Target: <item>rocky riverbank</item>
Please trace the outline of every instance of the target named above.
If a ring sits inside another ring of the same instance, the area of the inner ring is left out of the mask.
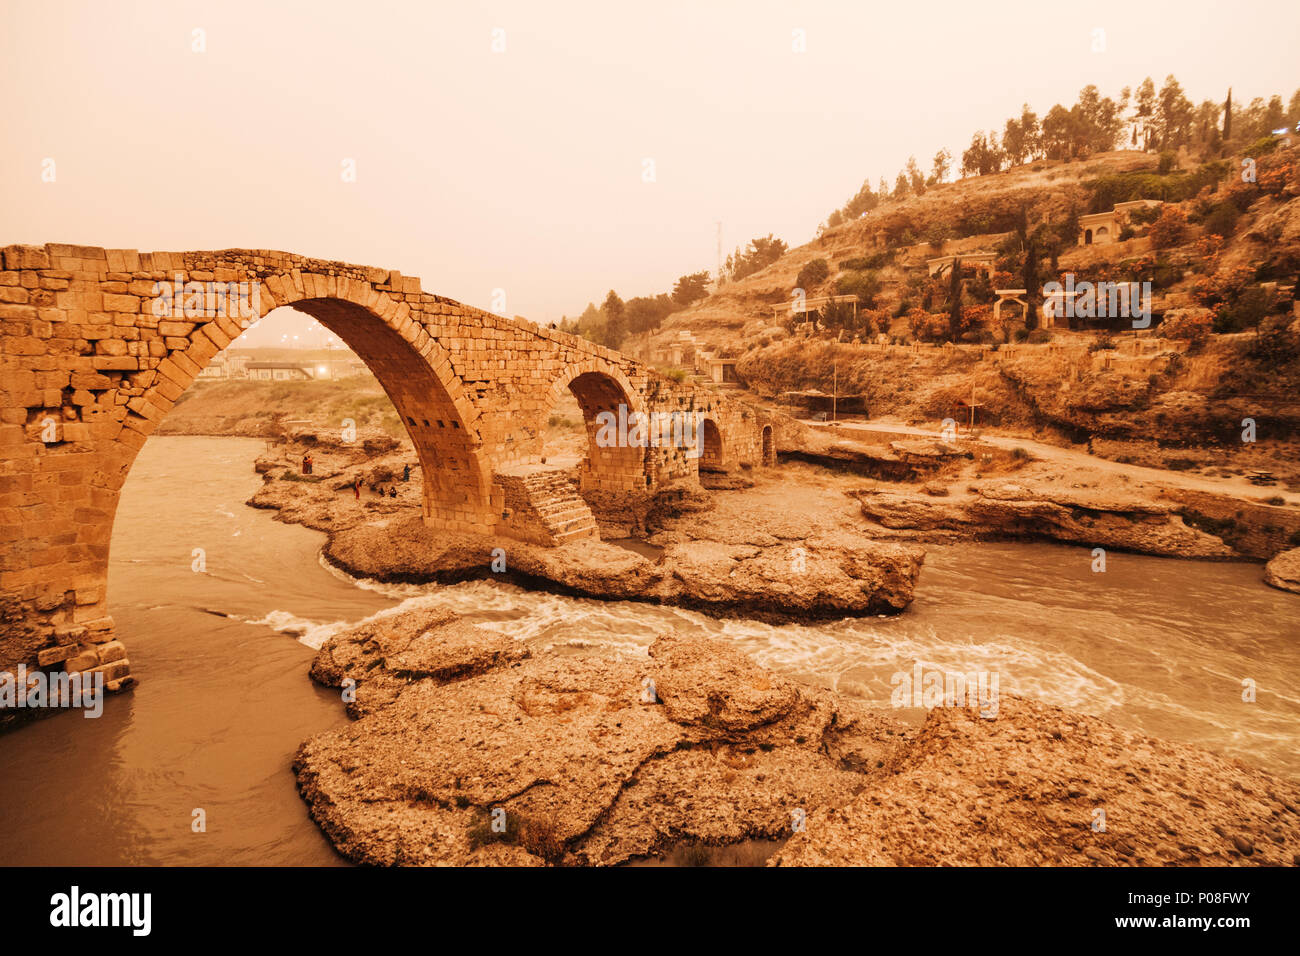
[[[836,486],[806,488],[792,501],[789,485],[776,475],[738,476],[714,490],[683,484],[665,487],[652,503],[645,522],[650,547],[637,551],[591,538],[558,547],[542,547],[511,539],[435,533],[421,521],[418,468],[407,482],[400,477],[414,458],[408,447],[377,435],[345,445],[300,433],[291,445],[257,463],[266,481],[248,504],[276,510],[279,518],[327,532],[326,559],[351,575],[385,581],[446,583],[489,577],[579,596],[677,605],[716,614],[735,614],[778,622],[900,612],[909,605],[925,554],[917,545],[875,541],[861,533],[853,502]],[[306,451],[314,456],[314,475],[300,475],[299,460]],[[351,487],[358,478],[364,490],[358,500]]]
[[[1300,541],[1300,510],[1284,500],[1154,476],[1101,460],[1059,460],[988,442],[919,439],[876,444],[810,429],[791,428],[782,438],[791,458],[776,469],[703,474],[701,485],[681,483],[663,488],[635,522],[640,542],[634,548],[591,538],[552,548],[498,537],[436,534],[422,524],[419,464],[407,443],[376,433],[345,443],[331,434],[299,430],[257,462],[265,482],[248,504],[277,511],[279,519],[327,532],[326,559],[353,576],[393,582],[444,583],[487,577],[574,596],[671,604],[723,615],[737,615],[780,623],[900,612],[909,605],[923,565],[925,543],[963,540],[1044,540],[1169,557],[1266,561]],[[314,474],[301,475],[302,455],[314,457]]]
[[[333,637],[319,652],[311,675],[341,692],[354,723],[304,742],[293,763],[312,816],[342,854],[357,862],[382,865],[614,865],[675,850],[693,862],[709,862],[713,848],[767,840],[752,855],[776,865],[1290,865],[1300,861],[1300,786],[1200,750],[1123,731],[1099,719],[1004,695],[990,713],[956,705],[931,709],[920,726],[767,671],[723,643],[665,634],[644,659],[612,660],[547,652],[533,656],[509,638],[466,624],[445,611],[427,609],[377,616]]]

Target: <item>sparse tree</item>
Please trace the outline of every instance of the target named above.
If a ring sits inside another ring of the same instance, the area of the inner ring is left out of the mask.
[[[952,168],[952,157],[950,152],[945,148],[939,150],[934,156],[932,169],[931,182],[937,184],[945,182]],[[1296,96],[1300,96],[1299,91]]]
[[[912,194],[919,196],[925,192],[926,186],[925,177],[916,160],[915,156],[910,156],[905,168]]]
[[[605,321],[604,344],[610,348],[619,349],[627,335],[626,308],[622,299],[611,288],[601,308]]]
[[[679,277],[676,281],[672,294],[672,301],[682,307],[688,306],[706,296],[710,275],[708,271],[701,271]]]

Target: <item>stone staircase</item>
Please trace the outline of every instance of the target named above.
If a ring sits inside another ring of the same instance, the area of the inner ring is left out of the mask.
[[[563,471],[545,471],[525,475],[521,478],[529,503],[556,545],[560,545],[583,538],[600,538],[595,517],[586,503],[579,495],[576,483]]]

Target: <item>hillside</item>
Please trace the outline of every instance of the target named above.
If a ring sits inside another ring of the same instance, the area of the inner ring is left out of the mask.
[[[1199,165],[1190,161],[1159,174],[1155,155],[1119,151],[1072,163],[1041,161],[1009,171],[932,187],[923,195],[885,204],[786,253],[775,263],[668,317],[655,339],[655,360],[664,365],[671,345],[737,361],[736,373],[755,396],[781,405],[781,393],[809,389],[863,396],[869,416],[937,428],[946,417],[965,423],[972,394],[978,405],[978,423],[1062,443],[1088,443],[1102,454],[1158,465],[1263,468],[1300,480],[1292,461],[1300,433],[1300,331],[1293,290],[1300,267],[1300,168],[1295,147],[1280,147],[1260,160],[1258,183],[1237,182],[1235,160]],[[1151,282],[1151,328],[1134,330],[1131,318],[1058,321],[1054,328],[1027,328],[1016,305],[993,320],[994,288],[1026,288],[1024,234],[1056,246],[1039,248],[1038,281]],[[1079,235],[1076,216],[1107,210],[1137,192],[1171,197],[1115,243],[1079,245],[1061,238]],[[810,325],[788,314],[792,292],[818,259],[826,261],[825,277],[804,291],[809,298],[850,291],[865,292],[856,317],[823,309]],[[958,315],[964,324],[954,335],[949,280],[929,276],[926,260],[983,252],[995,258],[991,277],[965,269]],[[1242,441],[1245,420],[1255,422],[1258,441]]]

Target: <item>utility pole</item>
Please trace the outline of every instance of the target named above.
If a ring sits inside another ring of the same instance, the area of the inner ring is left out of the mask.
[[[837,421],[837,396],[838,392],[837,377],[837,360],[833,360],[833,390],[832,421]]]

